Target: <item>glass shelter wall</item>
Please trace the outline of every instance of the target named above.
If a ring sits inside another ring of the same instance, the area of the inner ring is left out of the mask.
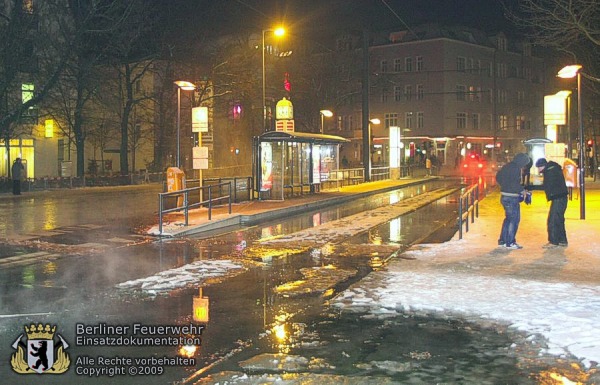
[[[335,136],[304,133],[269,132],[255,139],[255,170],[254,175],[259,199],[270,199],[281,200],[292,195],[316,192],[320,190],[319,185],[321,181],[327,180],[330,171],[338,168],[339,150],[339,144],[348,141],[343,138]]]

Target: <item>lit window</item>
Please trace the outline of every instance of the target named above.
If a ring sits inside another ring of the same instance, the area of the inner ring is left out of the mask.
[[[26,103],[34,97],[34,85],[32,84],[22,84],[22,103],[24,104]]]
[[[498,119],[499,121],[499,129],[502,130],[507,130],[508,128],[508,116],[504,115],[499,115]]]
[[[520,115],[516,117],[516,129],[519,130],[524,130],[525,128],[525,116],[521,115]]]
[[[54,133],[54,120],[52,119],[47,119],[49,120],[45,120],[45,137],[48,138],[52,138]]]

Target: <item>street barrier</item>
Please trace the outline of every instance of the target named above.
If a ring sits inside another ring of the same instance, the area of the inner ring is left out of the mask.
[[[245,177],[230,177],[208,178],[203,179],[203,186],[212,185],[224,185],[228,182],[231,182],[233,187],[232,188],[233,202],[238,203],[251,200],[253,195],[252,187],[253,185],[253,179],[250,175]],[[221,196],[223,192],[220,188],[216,196]]]
[[[459,239],[462,239],[463,233],[463,223],[465,226],[465,232],[469,231],[469,216],[471,217],[470,222],[474,224],[475,217],[478,217],[479,193],[479,184],[473,184],[461,193],[459,200],[458,220],[459,234]]]
[[[28,178],[22,182],[22,191],[27,192],[62,189],[69,189],[91,187],[99,187],[118,186],[137,185],[161,182],[164,178],[165,172],[158,172],[156,173],[143,173],[124,175],[116,175],[95,176],[87,175],[83,177],[48,177]],[[12,179],[0,176],[0,193],[8,192],[12,191]]]
[[[187,188],[177,191],[163,193],[159,193],[159,234],[162,235],[163,221],[164,214],[175,212],[183,211],[185,220],[184,225],[189,226],[189,210],[206,206],[208,210],[208,219],[212,220],[212,209],[215,202],[218,203],[227,200],[228,202],[228,211],[230,215],[232,211],[232,186],[231,182],[224,183],[199,187],[195,187]],[[166,200],[170,198],[178,198],[183,196],[183,206],[165,209]],[[198,196],[207,197],[207,199],[191,204],[189,198],[190,193],[197,193]],[[217,189],[221,190],[225,185],[228,189],[228,194],[215,197],[213,194]]]
[[[338,188],[349,185],[354,184],[362,183],[364,180],[364,168],[350,168],[344,169],[332,170],[328,172],[321,172],[321,188],[323,189],[334,188],[332,187]]]
[[[371,170],[371,181],[376,181],[390,179],[390,168],[388,167],[373,167]]]

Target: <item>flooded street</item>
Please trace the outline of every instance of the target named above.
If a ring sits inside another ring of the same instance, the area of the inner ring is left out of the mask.
[[[130,373],[112,373],[110,384],[170,384],[188,378],[187,383],[199,381],[207,374],[228,370],[248,373],[281,373],[281,368],[272,368],[272,355],[283,354],[298,371],[332,379],[337,375],[351,375],[381,383],[451,383],[469,378],[490,378],[488,383],[509,382],[523,375],[517,359],[509,353],[513,337],[497,331],[454,322],[408,316],[380,320],[327,308],[327,301],[408,246],[431,236],[434,230],[442,230],[432,239],[443,242],[447,227],[455,226],[456,194],[450,194],[421,208],[408,204],[403,215],[386,220],[389,203],[406,202],[445,187],[445,183],[435,182],[358,200],[352,203],[242,229],[233,229],[224,235],[125,244],[84,256],[67,256],[51,261],[3,270],[0,277],[2,314],[0,321],[1,345],[6,353],[29,322],[55,323],[66,341],[70,342],[74,361],[82,357],[189,357],[190,365],[175,364],[160,366],[162,373],[150,372],[133,378]],[[188,325],[194,323],[194,297],[207,299],[209,322],[201,333],[182,337],[201,339],[201,347],[186,346],[185,340],[154,346],[93,346],[86,343],[78,328],[108,325]],[[79,359],[63,376],[44,376],[45,384],[79,384],[93,366]],[[331,242],[343,228],[338,221],[351,222],[343,242]],[[92,374],[84,383],[106,383],[107,373],[97,377]],[[4,378],[18,378],[8,369],[2,366],[0,375]],[[19,383],[36,383],[35,376],[20,376]],[[376,225],[366,224],[367,232],[362,230],[364,212]],[[327,230],[329,224],[334,231],[321,233],[311,229]]]

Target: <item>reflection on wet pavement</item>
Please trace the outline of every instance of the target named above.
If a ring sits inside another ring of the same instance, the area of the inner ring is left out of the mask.
[[[188,323],[193,317],[193,299],[200,285],[210,304],[209,319],[200,347],[180,346],[167,349],[159,347],[144,348],[143,354],[194,356],[199,362],[194,368],[169,368],[161,378],[148,377],[137,383],[149,384],[176,381],[204,368],[216,370],[238,370],[237,361],[253,358],[258,351],[275,354],[291,354],[300,345],[306,348],[312,345],[324,347],[330,342],[326,325],[337,322],[333,317],[314,323],[323,308],[324,301],[376,268],[384,266],[385,259],[421,237],[431,228],[431,222],[455,215],[455,205],[443,200],[430,207],[380,224],[339,244],[307,242],[295,244],[291,242],[270,246],[258,241],[269,239],[344,218],[364,210],[387,205],[435,188],[419,186],[405,191],[383,194],[346,205],[233,232],[217,237],[145,243],[130,247],[115,248],[86,257],[74,257],[51,261],[52,266],[38,265],[23,269],[24,275],[18,279],[14,277],[4,280],[0,300],[4,310],[16,313],[27,310],[51,313],[39,321],[70,325],[78,322],[128,324],[135,322],[157,324]],[[202,267],[211,264],[219,265],[225,270],[232,266],[241,267],[227,279],[211,281],[193,280],[184,284],[179,275],[159,278],[160,272],[186,270],[183,266],[196,266],[199,275]],[[337,370],[345,366],[333,359],[312,354],[306,356],[308,368],[313,374],[298,374],[323,383],[341,383]],[[392,383],[376,373],[387,365],[384,358],[374,358],[352,367],[364,372],[361,383]],[[23,327],[17,322],[0,324],[4,336],[0,342],[10,344],[9,339]],[[138,347],[100,349],[104,354],[133,356],[142,354]],[[29,291],[19,298],[11,298],[9,286],[16,283],[26,285]],[[162,295],[146,296],[140,288],[145,284],[161,290]],[[64,384],[79,384],[81,378],[70,373],[58,383]],[[132,384],[132,378],[116,377],[111,379],[112,384]],[[112,289],[123,282],[136,282],[128,291]],[[97,354],[93,348],[79,347],[77,354]],[[427,352],[414,349],[415,357],[425,357]],[[87,284],[75,293],[68,288],[81,287],[81,281]],[[314,325],[326,331],[313,330],[305,332]],[[345,354],[354,356],[356,352],[349,350]],[[93,383],[104,383],[99,379]]]

